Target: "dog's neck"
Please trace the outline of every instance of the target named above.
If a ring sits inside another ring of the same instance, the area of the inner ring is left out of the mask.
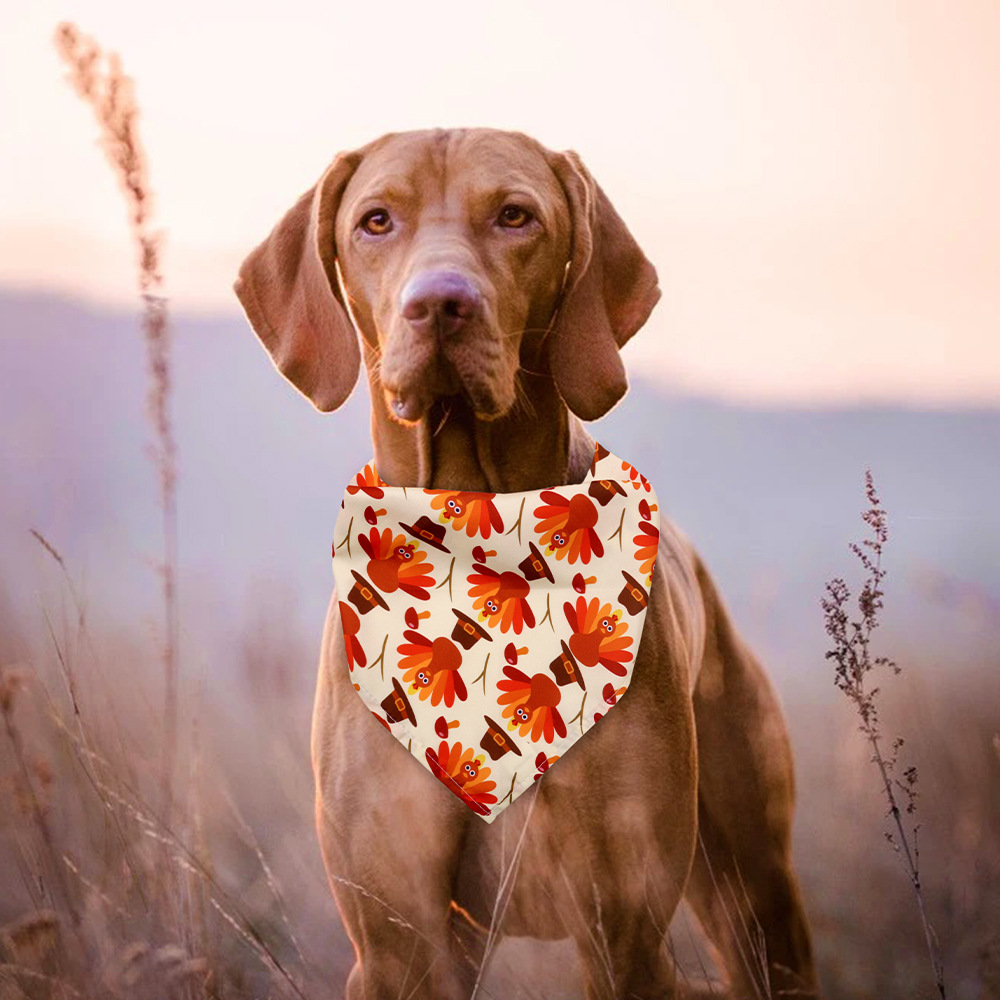
[[[507,415],[490,421],[478,420],[465,402],[456,398],[435,404],[417,425],[404,426],[390,416],[378,375],[368,367],[372,412],[372,434],[375,464],[382,479],[390,485],[447,488],[493,492],[514,492],[583,481],[593,456],[594,442],[579,420],[569,412],[549,374],[531,374],[521,369],[518,402]]]

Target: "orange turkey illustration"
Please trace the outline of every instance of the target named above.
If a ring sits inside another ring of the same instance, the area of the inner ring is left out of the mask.
[[[573,631],[568,643],[571,651],[579,663],[585,666],[594,666],[600,664],[616,675],[623,676],[627,673],[626,665],[634,656],[627,648],[633,641],[632,637],[626,635],[628,624],[618,610],[613,611],[610,603],[601,604],[598,598],[587,599],[581,595],[573,606],[569,601],[564,604],[565,617]]]
[[[584,563],[589,563],[592,554],[600,558],[604,553],[603,545],[595,529],[598,518],[597,505],[583,492],[568,498],[555,491],[543,490],[540,494],[540,499],[545,502],[534,510],[534,516],[540,519],[533,529],[541,535],[540,542],[546,546],[549,554],[554,553],[557,559],[568,558],[569,563],[575,563],[579,559]]]
[[[462,664],[462,655],[460,649],[450,638],[442,636],[433,640],[414,630],[407,629],[403,634],[407,641],[398,645],[397,652],[402,655],[398,665],[404,670],[404,681],[409,684],[409,694],[418,694],[421,700],[431,699],[431,704],[436,706],[443,700],[446,706],[451,707],[457,698],[463,701],[467,699],[467,689],[459,671]]]
[[[375,588],[383,593],[391,593],[399,589],[416,598],[427,600],[430,595],[427,588],[435,584],[432,575],[433,565],[427,562],[427,553],[418,547],[414,541],[401,533],[394,536],[391,529],[386,528],[381,531],[376,527],[372,527],[367,535],[361,534],[358,539],[362,549],[369,558],[366,571]]]
[[[557,707],[561,699],[560,689],[547,674],[537,673],[530,677],[516,667],[504,666],[504,678],[497,683],[501,693],[498,697],[498,703],[503,706],[503,716],[509,720],[508,729],[518,728],[522,738],[530,734],[532,742],[544,738],[545,742],[552,743],[555,733],[564,738],[568,732]]]
[[[432,508],[441,512],[439,518],[442,523],[450,522],[455,529],[460,531],[464,529],[469,537],[479,535],[483,538],[489,538],[493,530],[503,531],[503,521],[493,501],[496,493],[464,491],[438,490],[425,490],[424,492],[432,496],[430,503]]]
[[[362,472],[357,474],[355,483],[347,486],[347,493],[353,495],[359,492],[363,492],[374,499],[381,499],[384,495],[383,487],[387,485],[382,481],[373,465],[367,463]]]
[[[345,641],[345,647],[350,671],[353,671],[355,664],[361,667],[365,667],[367,663],[366,655],[358,637],[361,623],[358,615],[352,606],[340,600],[339,605]]]
[[[490,778],[491,770],[485,763],[485,756],[477,753],[472,747],[466,748],[460,743],[450,744],[446,741],[442,741],[436,752],[431,748],[426,749],[425,756],[433,774],[437,777],[472,810],[482,815],[490,815],[489,806],[497,801],[496,796],[492,793],[497,784]]]
[[[628,475],[632,486],[637,490],[641,489],[647,492],[651,492],[651,486],[649,482],[636,468],[626,461],[622,460],[621,464],[623,472]]]
[[[649,587],[652,579],[652,570],[657,553],[659,540],[659,531],[657,527],[644,521],[639,524],[639,533],[633,537],[633,542],[636,546],[635,558],[640,562],[640,572],[646,576],[646,586]]]
[[[502,633],[512,628],[515,634],[520,634],[525,624],[531,629],[535,626],[535,618],[527,599],[531,586],[522,574],[512,571],[497,572],[484,564],[476,562],[472,565],[476,572],[469,574],[467,579],[470,584],[469,596],[473,598],[473,608],[479,612],[479,618],[488,622],[490,627],[495,627],[499,621]]]

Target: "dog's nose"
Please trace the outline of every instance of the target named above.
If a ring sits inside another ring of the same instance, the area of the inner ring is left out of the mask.
[[[401,294],[401,313],[413,327],[432,331],[436,328],[441,334],[446,336],[454,333],[481,309],[481,293],[469,279],[457,272],[436,270],[419,273],[406,282]]]

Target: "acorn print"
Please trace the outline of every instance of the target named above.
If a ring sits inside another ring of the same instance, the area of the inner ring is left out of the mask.
[[[369,525],[376,525],[379,517],[386,514],[385,508],[376,509],[370,505],[366,507],[364,514],[364,518]]]
[[[555,761],[559,759],[559,755],[555,755],[548,757],[544,752],[540,752],[535,759],[536,771],[534,778],[535,782],[544,774]]]
[[[460,724],[459,720],[450,721],[444,716],[439,716],[435,722],[435,734],[442,739],[447,738],[450,730],[456,727]]]
[[[407,627],[411,629],[418,629],[420,621],[430,617],[430,610],[425,610],[418,612],[415,607],[410,606],[406,611],[404,615],[404,621]]]
[[[547,554],[554,554],[558,560],[565,558],[571,564],[579,560],[588,564],[592,556],[602,557],[604,553],[603,544],[594,528],[598,519],[598,510],[593,500],[584,493],[578,493],[569,498],[551,490],[543,490],[540,494],[540,499],[545,502],[534,510],[534,516],[540,519],[533,529],[541,535],[540,540],[545,546]]]
[[[626,649],[633,641],[631,637],[626,635],[628,624],[624,622],[620,611],[613,611],[610,603],[602,604],[597,597],[588,602],[585,597],[578,597],[575,605],[565,602],[564,613],[573,633],[569,640],[569,647],[579,663],[585,666],[594,666],[599,663],[616,675],[623,676],[627,671],[625,664],[632,659],[633,654]]]
[[[505,648],[504,653],[505,658],[508,664],[515,665],[519,656],[527,654],[529,647],[517,647],[514,642],[509,642]]]
[[[462,664],[462,653],[450,638],[439,637],[432,640],[413,630],[405,630],[404,637],[407,641],[397,646],[397,652],[402,655],[398,665],[405,671],[403,679],[409,686],[409,694],[417,694],[421,700],[431,699],[431,705],[436,706],[443,700],[446,707],[451,707],[457,698],[464,701],[467,697],[467,689],[459,671]]]
[[[497,683],[501,693],[497,698],[498,703],[505,706],[502,713],[508,720],[508,730],[518,729],[522,737],[530,734],[531,740],[537,742],[540,738],[551,744],[556,733],[561,737],[566,737],[566,727],[557,707],[561,699],[561,692],[555,682],[547,674],[538,673],[530,677],[515,667],[507,665],[504,669],[504,678]]]
[[[425,489],[424,492],[431,495],[430,506],[434,509],[440,511],[439,519],[459,531],[464,530],[469,537],[479,536],[488,539],[493,530],[502,531],[504,526],[502,519],[493,501],[496,493],[489,493],[465,491],[442,491]]]

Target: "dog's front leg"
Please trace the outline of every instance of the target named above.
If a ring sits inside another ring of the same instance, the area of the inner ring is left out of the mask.
[[[316,787],[316,820],[325,868],[344,924],[355,950],[356,962],[347,981],[347,1000],[374,1000],[400,996],[454,1000],[469,997],[474,966],[463,954],[451,927],[451,896],[463,834],[471,814],[380,725],[354,689],[346,657],[336,594],[327,613],[313,720],[312,754]]]

